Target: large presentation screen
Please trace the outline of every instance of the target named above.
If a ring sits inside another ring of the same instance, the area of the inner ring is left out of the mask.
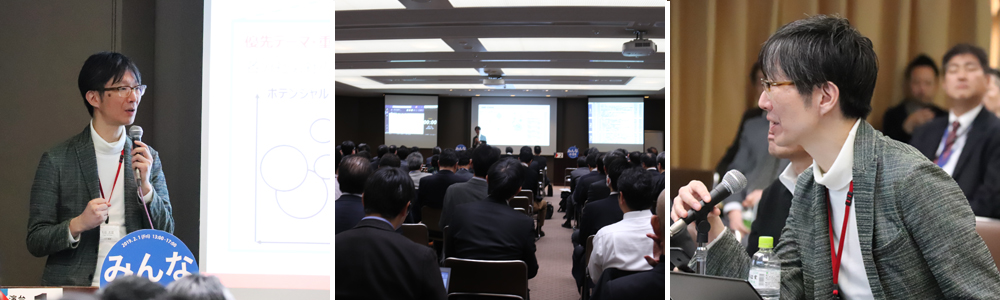
[[[438,96],[431,96],[385,95],[384,128],[386,145],[397,145],[416,146],[420,148],[432,148],[437,146],[438,118]]]
[[[481,127],[480,132],[487,144],[499,147],[502,151],[507,146],[513,147],[516,155],[522,146],[541,146],[543,154],[549,155],[557,151],[556,144],[556,122],[557,100],[550,98],[521,98],[473,97],[472,102],[471,123],[470,128]],[[473,138],[470,134],[466,146],[470,146]]]
[[[274,1],[209,0],[205,2],[201,171],[200,250],[200,271],[219,277],[236,294],[242,289],[254,290],[237,295],[241,299],[265,299],[276,292],[260,293],[265,289],[281,290],[282,299],[315,299],[317,294],[329,294],[332,263],[334,173],[333,142],[334,73],[333,1]]]
[[[588,138],[590,147],[596,147],[602,151],[609,151],[614,149],[621,148],[631,151],[644,151],[644,103],[642,97],[626,98],[588,98]]]

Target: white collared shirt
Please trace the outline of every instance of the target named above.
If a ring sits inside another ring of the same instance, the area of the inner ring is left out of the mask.
[[[797,183],[798,175],[800,174],[796,174],[792,168],[792,163],[789,163],[779,176],[778,179],[782,184],[790,193],[794,195],[795,187]]]
[[[835,244],[839,239],[842,233],[845,210],[845,202],[853,175],[854,148],[856,133],[860,123],[860,118],[852,128],[843,146],[829,171],[825,173],[821,172],[817,163],[813,163],[813,173],[815,182],[826,187],[829,191],[831,212]],[[854,204],[848,217],[847,234],[844,246],[838,280],[842,297],[846,299],[871,299],[873,296],[863,261],[857,228],[856,211]]]
[[[648,210],[635,211],[624,213],[623,220],[606,226],[599,230],[593,240],[593,248],[588,267],[592,279],[596,284],[604,270],[608,268],[615,268],[625,271],[643,271],[652,269],[643,256],[653,256],[653,241],[645,235],[653,231],[650,226],[652,211]]]
[[[940,157],[944,149],[946,137],[951,130],[953,122],[958,121],[960,125],[956,134],[956,138],[952,146],[950,155],[948,160],[942,168],[947,173],[952,176],[965,145],[967,137],[973,122],[983,108],[982,103],[971,110],[960,116],[956,116],[953,111],[950,111],[946,130],[940,141],[939,146],[936,151],[936,157]]]

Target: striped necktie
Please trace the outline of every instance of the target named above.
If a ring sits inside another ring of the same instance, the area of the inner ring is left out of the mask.
[[[952,152],[952,147],[956,139],[957,135],[957,131],[960,126],[960,122],[956,121],[952,123],[952,128],[948,133],[945,140],[945,145],[943,150],[940,156],[935,160],[935,164],[942,168],[948,161]]]

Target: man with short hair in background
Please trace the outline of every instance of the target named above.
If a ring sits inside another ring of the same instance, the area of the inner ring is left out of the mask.
[[[341,197],[335,200],[335,235],[354,227],[364,216],[364,209],[362,201],[362,195],[364,192],[364,185],[369,177],[373,172],[369,165],[363,157],[352,155],[343,158],[337,174],[337,180],[341,187],[342,193]]]

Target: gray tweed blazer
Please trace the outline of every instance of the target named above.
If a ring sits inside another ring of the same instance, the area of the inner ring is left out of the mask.
[[[962,191],[951,177],[911,146],[891,139],[876,131],[866,122],[862,121],[855,136],[854,181],[854,205],[863,260],[868,280],[875,299],[1000,299],[1000,274],[984,242],[976,232],[974,216]],[[781,299],[832,299],[833,288],[825,189],[814,181],[812,168],[808,168],[798,180],[792,205],[776,251],[782,264],[781,284]],[[721,238],[709,251],[707,268],[709,274],[744,279],[749,275],[750,259],[740,244],[727,229]]]
[[[90,286],[97,262],[100,232],[99,227],[83,232],[76,248],[72,247],[68,234],[70,220],[82,213],[89,201],[100,196],[96,157],[89,124],[81,133],[57,145],[42,155],[35,176],[31,191],[30,211],[26,241],[29,252],[36,257],[48,256],[41,280],[42,286]],[[154,189],[153,200],[147,205],[155,229],[173,233],[174,221],[166,183],[158,153],[150,147],[153,162],[150,182]],[[134,172],[125,171],[124,175],[125,207],[125,226],[128,233],[149,227],[145,212],[137,198]],[[132,170],[131,161],[127,156],[124,162],[126,170]],[[127,144],[132,145],[131,139],[127,138]]]

